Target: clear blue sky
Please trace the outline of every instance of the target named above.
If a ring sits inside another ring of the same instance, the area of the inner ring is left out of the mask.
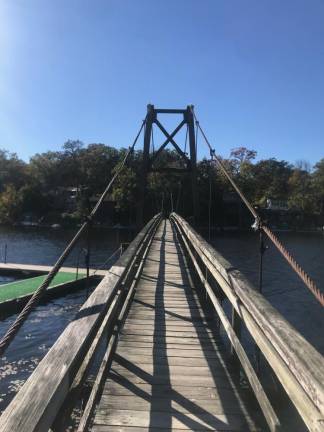
[[[118,147],[128,146],[145,114],[147,102],[162,107],[182,107],[194,103],[199,118],[218,153],[226,157],[233,147],[244,146],[257,150],[259,158],[275,157],[293,162],[303,158],[313,163],[324,156],[324,0],[316,0],[54,0],[0,0],[0,145],[27,160],[33,153],[59,149],[67,139],[80,139],[86,143],[101,142]],[[201,146],[200,156],[206,153]]]

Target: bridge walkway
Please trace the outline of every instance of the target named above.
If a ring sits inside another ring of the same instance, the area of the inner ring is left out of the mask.
[[[241,392],[227,360],[227,354],[216,331],[216,323],[212,314],[200,298],[199,289],[195,287],[188,262],[169,220],[163,220],[160,224],[150,247],[129,313],[122,330],[110,370],[105,383],[96,411],[91,430],[95,432],[118,431],[189,430],[244,431],[260,430],[255,423],[247,402]]]

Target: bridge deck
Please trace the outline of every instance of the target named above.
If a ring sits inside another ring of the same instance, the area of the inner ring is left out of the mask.
[[[135,432],[149,430],[198,430],[239,431],[259,430],[249,414],[248,406],[239,389],[226,359],[226,354],[218,335],[214,334],[215,324],[211,315],[201,301],[192,280],[188,263],[169,221],[162,221],[157,231],[149,251],[130,311],[121,334],[111,368],[104,387],[95,415],[92,431],[96,432],[117,431]]]

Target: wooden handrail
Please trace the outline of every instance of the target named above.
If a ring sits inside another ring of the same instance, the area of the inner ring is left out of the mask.
[[[308,343],[260,293],[256,291],[247,279],[227,261],[209,244],[179,215],[172,213],[171,218],[179,227],[183,236],[185,236],[193,250],[198,253],[201,261],[222,289],[270,365],[303,419],[309,430],[319,432],[324,430],[324,367],[323,356],[315,350],[313,346]]]
[[[135,238],[124,253],[106,275],[82,307],[74,319],[67,327],[43,359],[6,409],[0,418],[0,432],[43,432],[49,429],[66,396],[69,392],[70,386],[82,362],[83,358],[95,337],[97,331],[114,300],[115,296],[120,288],[121,281],[125,281],[130,271],[130,267],[136,263],[136,257],[144,244],[150,239],[150,235],[154,232],[154,227],[160,222],[161,214],[158,214],[150,221]]]

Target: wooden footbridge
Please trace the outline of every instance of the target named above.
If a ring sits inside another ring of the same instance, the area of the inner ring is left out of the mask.
[[[267,396],[240,341],[240,328],[247,329],[278,380],[309,430],[324,431],[324,368],[322,356],[284,319],[250,283],[203,239],[182,217],[173,213],[168,220],[157,214],[140,232],[117,262],[112,267],[3,413],[0,419],[0,432],[64,431],[69,430],[102,432],[111,431],[132,432],[181,430],[248,431],[284,430],[270,400]],[[226,347],[219,331],[220,324],[225,331],[232,347],[232,353]],[[90,372],[94,375],[90,390],[85,394],[83,385]],[[223,311],[223,303],[232,306],[231,317]],[[241,385],[243,375],[249,384],[249,388]]]
[[[83,234],[87,232],[87,275],[89,275],[90,227],[95,216],[132,153],[140,134],[144,130],[144,146],[137,212],[138,225],[141,229],[134,240],[107,273],[0,417],[0,432],[47,432],[78,431],[108,432],[227,431],[292,431],[282,421],[276,402],[266,387],[246,348],[245,339],[249,336],[266,366],[263,372],[277,383],[279,391],[287,397],[300,420],[303,431],[324,432],[324,358],[307,342],[241,273],[228,262],[180,216],[173,211],[167,220],[159,213],[143,227],[144,216],[151,213],[147,210],[146,178],[149,172],[154,170],[154,161],[168,144],[172,144],[182,159],[182,168],[168,167],[173,172],[187,171],[191,173],[192,211],[193,221],[199,220],[199,204],[196,180],[196,136],[199,131],[210,150],[211,163],[215,163],[230,183],[254,218],[253,228],[259,232],[261,243],[265,234],[320,303],[324,306],[324,294],[302,268],[265,223],[235,182],[211,146],[196,117],[192,106],[182,109],[157,109],[148,104],[148,112],[132,145],[114,171],[113,176],[99,200],[49,272],[40,283],[29,288],[26,304],[0,341],[0,356],[4,353],[33,309],[47,293],[69,255]],[[184,117],[172,133],[168,133],[158,118],[159,114],[176,114]],[[175,142],[174,137],[185,124],[189,140],[190,158]],[[150,152],[153,123],[167,137],[161,147]],[[260,251],[260,269],[263,256]]]

